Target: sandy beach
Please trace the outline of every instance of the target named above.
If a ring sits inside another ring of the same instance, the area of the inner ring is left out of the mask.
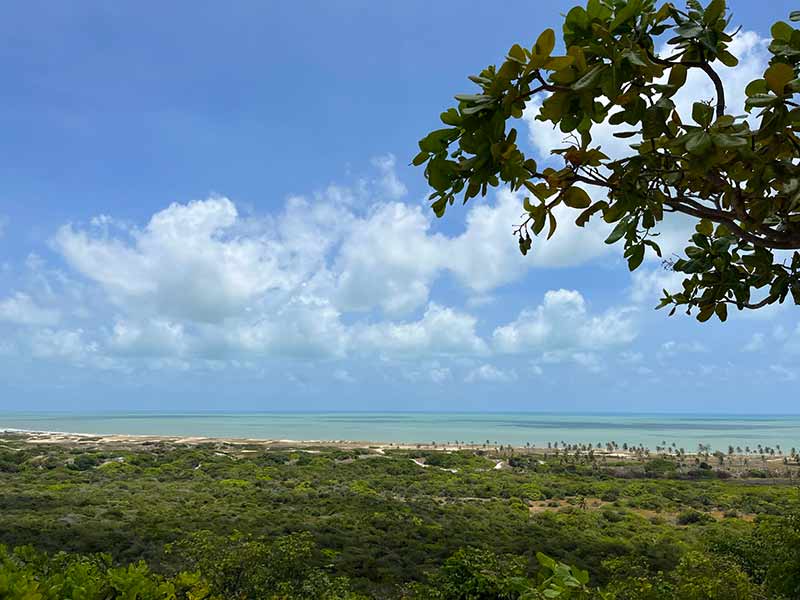
[[[503,455],[526,454],[549,454],[589,455],[589,449],[570,450],[528,446],[452,443],[398,443],[386,441],[352,440],[304,440],[192,436],[141,435],[127,434],[96,434],[64,432],[27,431],[6,429],[0,431],[0,441],[23,441],[32,445],[55,445],[80,448],[115,449],[142,449],[150,446],[169,445],[193,446],[212,445],[233,454],[239,453],[244,454],[259,450],[300,450],[309,452],[315,449],[366,450],[378,455],[384,455],[387,450],[452,452],[462,450],[487,451]],[[724,455],[726,466],[743,468],[756,465],[768,469],[788,469],[800,472],[800,466],[793,461],[787,466],[784,461],[786,455],[764,456],[755,453],[747,454],[734,453]],[[628,449],[615,448],[611,450],[596,447],[591,449],[592,454],[604,460],[630,461],[656,458],[663,455],[651,449],[643,452],[634,448]],[[716,456],[705,453],[687,452],[683,454],[684,460],[700,459],[717,462]],[[498,463],[496,468],[501,469],[508,465]]]

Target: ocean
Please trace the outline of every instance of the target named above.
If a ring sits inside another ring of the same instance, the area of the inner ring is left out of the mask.
[[[699,444],[710,445],[712,449],[726,451],[729,446],[754,449],[759,445],[787,450],[800,446],[800,415],[783,416],[668,414],[491,413],[363,412],[296,413],[284,412],[138,412],[69,413],[43,412],[0,412],[0,429],[97,434],[121,434],[307,440],[339,440],[439,444],[456,441],[480,444],[487,442],[522,446],[529,444],[541,447],[553,442],[605,444],[614,440],[617,444],[642,445],[651,448],[672,444],[689,452],[696,451]]]

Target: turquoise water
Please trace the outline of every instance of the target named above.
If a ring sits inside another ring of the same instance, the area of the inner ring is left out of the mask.
[[[725,451],[729,445],[754,448],[759,444],[786,449],[800,446],[800,416],[743,416],[651,414],[455,413],[279,413],[171,412],[45,413],[0,412],[0,430],[9,429],[105,434],[125,434],[311,440],[345,440],[420,443],[461,441],[483,443],[487,440],[504,444],[544,446],[549,442],[594,443],[642,444],[653,449],[664,442],[693,451],[700,442]]]

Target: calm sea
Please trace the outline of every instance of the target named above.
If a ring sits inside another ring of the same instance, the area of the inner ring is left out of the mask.
[[[78,413],[0,412],[0,429],[106,434],[131,434],[309,440],[346,440],[421,443],[463,441],[469,443],[497,442],[502,444],[543,446],[549,442],[594,443],[642,444],[653,449],[664,442],[693,452],[700,443],[725,451],[729,445],[754,448],[760,445],[787,449],[800,446],[800,416],[776,416],[640,414],[467,413],[354,413],[136,412]]]

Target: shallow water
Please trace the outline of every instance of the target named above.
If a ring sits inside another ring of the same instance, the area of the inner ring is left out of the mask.
[[[615,441],[619,444],[643,445],[652,449],[664,443],[693,452],[700,443],[710,445],[714,449],[727,450],[728,445],[754,448],[759,444],[788,450],[800,446],[800,416],[691,415],[665,414],[497,413],[386,413],[340,412],[334,413],[160,412],[138,411],[93,413],[0,412],[0,429],[13,429],[83,433],[163,435],[309,440],[351,440],[420,443],[461,441],[483,443],[487,440],[504,444],[546,446],[548,442],[593,443]]]

